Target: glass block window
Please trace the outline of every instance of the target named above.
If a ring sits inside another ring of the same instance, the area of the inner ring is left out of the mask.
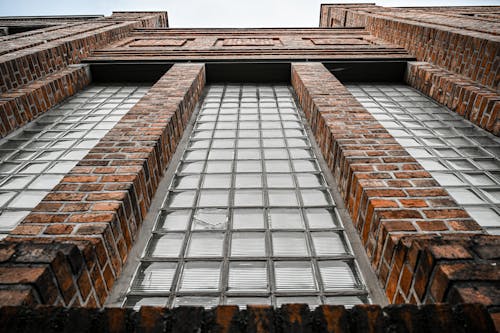
[[[20,222],[43,198],[98,142],[145,93],[150,88],[143,86],[100,86],[94,85],[85,89],[49,111],[25,127],[16,134],[0,140],[0,238],[2,238]]]
[[[156,219],[155,225],[127,294],[124,305],[137,307],[144,304],[212,306],[222,304],[269,304],[277,306],[292,302],[307,303],[313,306],[321,304],[355,304],[369,302],[369,297],[343,229],[336,207],[306,133],[290,87],[278,85],[246,85],[213,85],[208,87],[188,143]]]
[[[500,234],[500,139],[473,124],[410,87],[402,85],[366,84],[347,85],[351,92],[418,162],[433,175],[433,176],[450,194],[483,227],[492,234]]]

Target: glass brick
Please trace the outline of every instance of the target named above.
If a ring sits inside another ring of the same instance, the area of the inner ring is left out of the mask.
[[[276,290],[281,291],[315,291],[317,288],[316,281],[314,277],[312,265],[310,261],[278,261],[274,262]]]
[[[228,291],[253,292],[265,291],[268,289],[267,268],[266,262],[231,262],[229,266]]]
[[[192,233],[189,241],[186,255],[189,257],[218,257],[222,256],[223,252],[224,233],[214,232],[209,233],[207,232],[199,232],[195,233]]]
[[[305,257],[309,255],[309,250],[306,241],[305,234],[301,232],[273,232],[272,236],[273,246],[273,253],[275,256],[292,257]]]
[[[232,223],[234,229],[260,229],[264,228],[264,224],[263,209],[233,209],[233,218]]]
[[[155,262],[153,263],[143,263],[140,267],[136,276],[132,284],[131,290],[135,292],[160,292],[167,293],[170,291],[177,266],[177,263],[165,262]]]
[[[219,262],[212,262],[195,261],[191,262],[187,262],[184,267],[180,281],[180,291],[215,291],[219,290],[221,263]],[[204,303],[197,303],[200,305]]]
[[[329,261],[320,261],[318,264],[321,276],[325,290],[353,289],[357,289],[361,288],[360,284],[358,281],[351,265],[344,261],[336,260],[331,260]]]

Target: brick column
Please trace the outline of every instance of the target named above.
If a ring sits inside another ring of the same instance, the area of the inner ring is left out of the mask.
[[[327,163],[337,181],[340,190],[362,242],[390,302],[394,303],[479,302],[494,308],[500,304],[500,298],[496,284],[498,280],[498,267],[494,266],[500,257],[500,237],[484,235],[480,227],[418,163],[348,91],[321,63],[294,63],[292,67],[292,84]]]
[[[0,245],[0,305],[14,305],[40,303],[67,306],[102,306],[121,270],[156,191],[159,182],[174,152],[197,102],[205,83],[204,64],[175,64],[150,90],[88,154],[44,199]]]

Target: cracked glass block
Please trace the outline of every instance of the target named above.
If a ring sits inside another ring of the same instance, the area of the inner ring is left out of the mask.
[[[205,174],[202,186],[204,188],[230,188],[231,186],[231,182],[232,178],[231,174]]]
[[[188,244],[186,256],[191,257],[218,257],[222,256],[223,252],[223,246],[225,234],[217,232],[198,232],[196,233],[192,233]]]
[[[269,285],[267,277],[267,262],[255,262],[249,261],[247,262],[231,262],[229,266],[228,291],[252,292],[265,291],[269,288]]]
[[[146,251],[146,255],[152,257],[180,257],[182,247],[184,239],[184,233],[170,233],[165,235],[158,235],[154,236],[150,242]]]
[[[307,261],[274,261],[275,279],[275,283],[277,291],[290,291],[294,290],[299,291],[313,291],[317,290],[317,286],[312,267],[311,262]]]
[[[178,231],[182,231],[186,230],[190,219],[191,214],[191,210],[175,210],[177,211],[166,212],[162,212],[158,220],[157,225],[157,229],[159,230]]]
[[[195,213],[193,217],[193,221],[192,230],[225,230],[228,222],[227,209],[214,209],[206,208],[204,209],[198,209]]]
[[[134,280],[131,287],[131,291],[138,292],[158,292],[169,293],[177,267],[177,263],[167,262],[154,262],[152,263],[143,263],[140,267]]]
[[[345,261],[337,260],[330,260],[328,261],[319,261],[318,264],[321,276],[325,290],[353,289],[358,289],[363,288],[358,281],[351,265]]]
[[[273,232],[272,235],[273,249],[273,253],[275,256],[296,257],[303,257],[309,255],[309,249],[306,241],[305,234],[301,232]]]
[[[169,192],[168,198],[167,201],[167,206],[173,208],[192,207],[194,202],[195,194],[196,196],[196,191],[178,191],[176,192]]]
[[[215,291],[219,290],[220,277],[222,264],[218,262],[191,261],[184,264],[184,268],[180,280],[179,291]]]
[[[335,212],[331,209],[325,208],[309,208],[305,210],[305,214],[307,218],[308,222],[309,228],[315,229],[322,228],[334,228],[340,226],[340,224],[337,219]]]
[[[330,256],[341,255],[345,254],[349,252],[344,242],[343,237],[339,233],[335,232],[312,232],[311,235],[316,253],[319,256]]]
[[[268,191],[269,201],[269,205],[278,207],[282,206],[283,207],[298,206],[298,203],[296,195],[294,190],[270,190]]]
[[[1,212],[0,213],[0,230],[3,231],[8,231],[12,229],[18,225],[30,212],[31,211],[3,211]],[[1,197],[1,192],[0,194],[0,199]]]
[[[299,209],[295,209],[289,208],[291,209],[269,209],[268,213],[269,215],[269,225],[271,229],[304,229],[304,225],[301,214]]]
[[[262,257],[266,256],[266,250],[265,233],[261,232],[232,232],[231,251],[231,256],[238,257]]]
[[[303,190],[300,190],[301,195],[304,206],[310,206],[308,207],[317,206],[322,206],[331,205],[331,201],[329,193],[325,190],[313,189],[305,189],[307,190],[301,189]]]
[[[232,225],[233,229],[264,229],[264,218],[262,209],[233,209],[233,214]]]

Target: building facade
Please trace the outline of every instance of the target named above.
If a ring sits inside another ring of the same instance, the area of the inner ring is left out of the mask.
[[[0,53],[0,316],[8,331],[71,330],[219,331],[224,332],[304,331],[315,332],[411,330],[490,332],[499,327],[500,180],[499,7],[386,8],[370,4],[321,5],[319,28],[212,29],[169,29],[167,12],[114,12],[111,16],[1,17]]]

